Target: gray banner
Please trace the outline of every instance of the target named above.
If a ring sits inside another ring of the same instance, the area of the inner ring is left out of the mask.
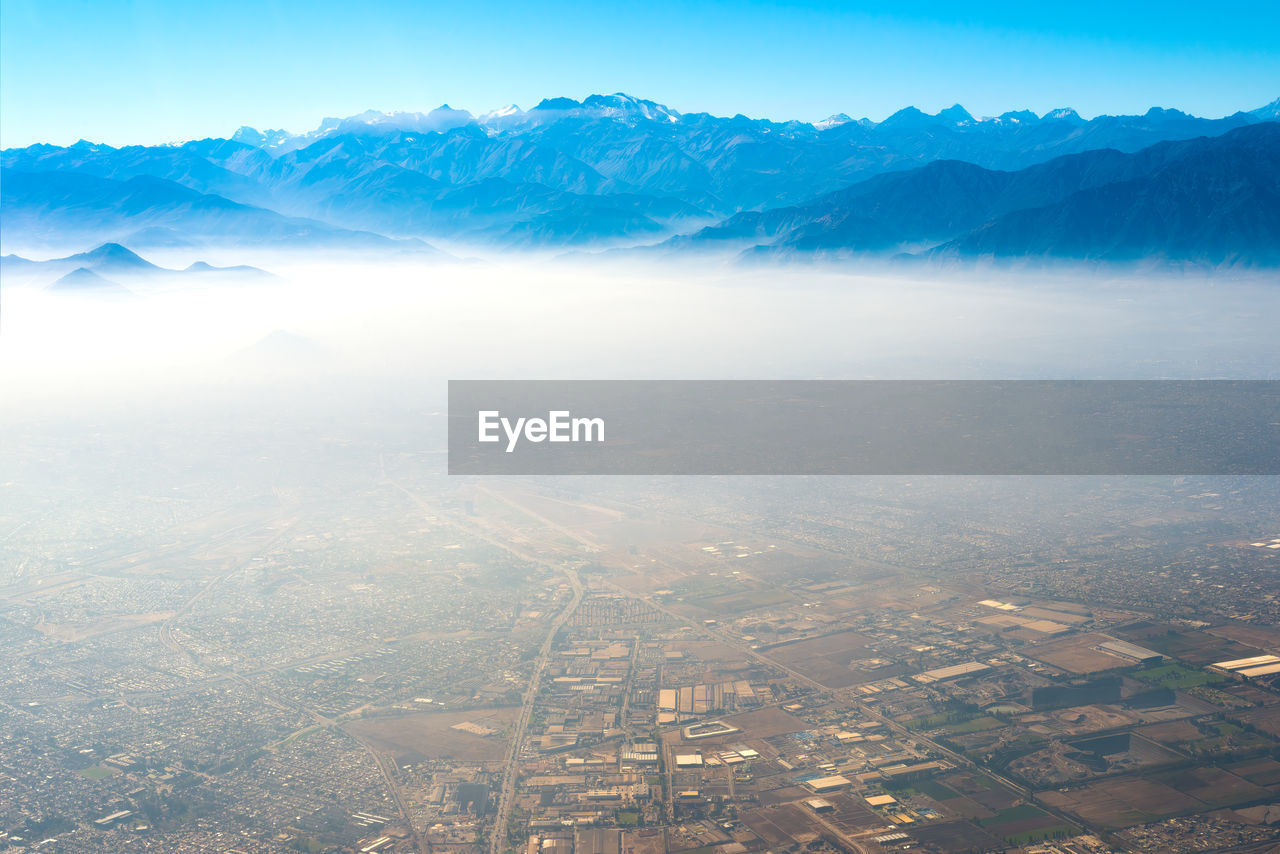
[[[450,381],[449,386],[449,470],[451,474],[524,474],[768,475],[773,474],[1141,475],[1280,474],[1280,381]]]

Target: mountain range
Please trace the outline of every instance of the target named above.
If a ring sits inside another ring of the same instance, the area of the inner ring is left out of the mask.
[[[992,170],[961,161],[941,160],[916,169],[885,174],[803,204],[740,214],[688,236],[672,238],[662,248],[746,247],[752,256],[928,251],[933,256],[1047,257],[1116,261],[1147,259],[1203,261],[1215,266],[1240,262],[1268,265],[1280,264],[1280,124],[1270,122],[1239,128],[1221,136],[1160,143],[1130,154],[1105,149],[1064,156],[1017,171]]]
[[[50,287],[55,290],[90,290],[100,292],[125,292],[116,279],[164,281],[202,279],[253,281],[274,278],[270,273],[248,265],[218,267],[199,260],[180,270],[160,267],[118,243],[106,243],[91,250],[64,257],[42,261],[31,260],[14,254],[0,256],[0,272],[7,277],[31,281],[40,284],[51,282]]]
[[[663,252],[745,250],[752,256],[910,252],[931,257],[1016,256],[1125,260],[1146,257],[1210,264],[1276,264],[1276,135],[1280,99],[1260,109],[1211,120],[1156,107],[1141,115],[1082,118],[1071,109],[976,118],[957,104],[932,116],[910,106],[879,122],[839,115],[814,123],[681,113],[651,101],[620,94],[546,99],[529,110],[511,107],[478,116],[445,106],[426,113],[375,113],[325,120],[309,134],[241,128],[229,137],[169,145],[113,147],[85,142],[63,147],[42,144],[0,152],[0,199],[5,243],[40,249],[118,242],[136,249],[240,244],[303,249],[325,247],[432,255],[431,240],[509,248],[593,249],[653,245]]]

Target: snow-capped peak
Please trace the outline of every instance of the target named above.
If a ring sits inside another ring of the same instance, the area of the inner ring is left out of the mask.
[[[824,130],[839,126],[853,121],[852,117],[842,112],[830,116],[824,120],[814,123],[814,127],[819,130]]]

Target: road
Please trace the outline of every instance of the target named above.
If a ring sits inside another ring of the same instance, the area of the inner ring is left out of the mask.
[[[396,778],[396,769],[391,759],[363,739],[348,732],[346,734],[362,746],[374,759],[395,802],[397,807],[405,822],[413,844],[414,850],[418,852],[423,851],[422,840],[412,820],[412,816],[402,790]]]
[[[645,596],[604,579],[603,584],[624,597],[636,600],[689,626],[696,632],[725,644],[762,663],[785,673],[801,684],[808,686],[820,694],[850,702],[864,715],[884,725],[897,736],[923,745],[961,767],[976,771],[993,779],[1029,802],[1036,804],[1058,818],[1073,824],[1080,822],[1068,818],[1057,809],[1039,802],[1033,791],[992,770],[985,767],[919,733],[910,730],[896,721],[865,705],[851,689],[833,689],[762,653],[737,638],[701,624]],[[480,491],[594,551],[600,548],[599,544],[580,535],[563,525],[555,523],[506,496],[498,494],[481,486]],[[486,541],[526,560],[548,566],[545,560],[522,549],[518,549],[492,535],[482,535]],[[508,804],[502,814],[502,821],[495,826],[489,854],[498,854],[498,840],[505,836],[506,819],[509,815],[509,801],[503,800]],[[840,838],[861,850],[846,834],[840,833]],[[671,779],[668,775],[669,797]],[[503,786],[505,799],[507,786]]]
[[[551,623],[539,651],[524,697],[519,715],[510,736],[511,744],[488,846],[490,854],[498,854],[503,850],[514,797],[521,754],[544,670],[549,659],[556,635],[577,609],[584,597],[584,588],[576,571],[568,566],[555,563],[512,545],[466,521],[452,517],[447,520],[466,533],[479,538],[521,559],[566,575],[572,590],[571,600]],[[393,480],[387,479],[387,483],[402,492],[427,512],[436,512],[409,490]],[[509,500],[482,489],[491,497],[504,501],[522,512],[529,512]],[[536,518],[545,524],[550,522],[540,516]]]
[[[572,599],[552,622],[540,650],[524,698],[517,722],[511,734],[511,746],[500,793],[489,845],[490,854],[498,854],[503,850],[513,801],[520,760],[528,725],[537,698],[542,675],[550,655],[556,635],[576,610],[583,597],[583,587],[576,572],[567,568],[561,570],[568,576],[573,592]]]

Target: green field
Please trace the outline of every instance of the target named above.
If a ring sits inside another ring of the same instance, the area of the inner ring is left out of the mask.
[[[915,790],[937,801],[943,801],[958,797],[961,795],[946,785],[934,780],[927,780],[914,785]]]
[[[1191,668],[1177,662],[1170,662],[1133,673],[1134,678],[1156,686],[1174,689],[1184,689],[1209,684],[1215,684],[1225,681],[1225,676],[1204,670]]]
[[[953,728],[965,725],[980,716],[978,712],[963,710],[947,710],[909,720],[904,723],[909,729],[918,730],[929,730],[944,727],[954,732],[961,731]]]
[[[971,733],[1004,727],[1005,723],[993,717],[987,716],[981,716],[965,722],[947,725],[945,729],[949,732],[955,734]]]
[[[1010,807],[1000,811],[994,816],[984,819],[980,819],[978,823],[985,828],[1000,824],[1031,818],[1037,818],[1048,814],[1032,804],[1025,803],[1016,806]]]
[[[109,770],[100,766],[93,766],[82,770],[78,773],[87,778],[96,780],[112,776],[112,772]]]

